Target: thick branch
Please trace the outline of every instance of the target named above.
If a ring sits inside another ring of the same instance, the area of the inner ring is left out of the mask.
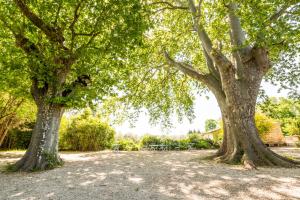
[[[197,33],[200,40],[202,44],[202,45],[208,54],[210,55],[210,53],[212,50],[212,43],[205,30],[203,26],[201,25],[200,24],[199,20],[200,14],[200,10],[198,14],[194,1],[195,0],[188,0],[189,2],[189,7],[192,14],[193,20],[193,22],[194,28]]]
[[[177,62],[171,58],[169,54],[168,54],[165,50],[164,55],[167,61],[170,65],[175,67],[182,72],[187,75],[195,79],[204,83],[207,83],[207,76],[203,74],[202,74],[193,68],[193,67],[186,63],[183,63]]]
[[[220,74],[217,68],[215,68],[213,61],[209,56],[205,49],[203,47],[203,52],[206,60],[206,64],[209,70],[212,74],[217,80],[220,80]]]
[[[36,26],[46,34],[46,35],[50,40],[51,41],[56,42],[62,45],[63,47],[63,44],[64,40],[65,40],[61,31],[59,28],[52,27],[48,25],[39,17],[29,9],[29,8],[24,1],[25,0],[14,0],[14,1],[24,15]]]
[[[186,63],[183,63],[177,62],[173,59],[171,58],[169,54],[165,51],[164,54],[167,61],[170,65],[175,67],[182,72],[192,78],[204,84],[216,95],[221,98],[225,99],[225,95],[222,89],[222,86],[220,82],[216,77],[211,75],[212,74],[202,74],[190,65]]]
[[[229,20],[231,29],[232,41],[234,42],[233,45],[237,47],[242,46],[245,40],[245,35],[242,29],[241,23],[239,18],[236,14],[237,6],[235,3],[230,3],[228,7],[229,15]]]

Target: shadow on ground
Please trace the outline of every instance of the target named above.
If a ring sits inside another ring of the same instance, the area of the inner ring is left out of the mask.
[[[180,152],[122,152],[118,153],[108,152],[68,153],[62,153],[61,156],[66,162],[64,167],[44,172],[30,173],[0,174],[0,199],[61,199],[66,200],[87,199],[142,200],[154,199],[161,200],[182,199],[187,200],[210,199],[252,199],[275,200],[300,199],[300,169],[268,168],[261,168],[257,171],[248,171],[239,166],[232,166],[205,161],[196,161],[199,156],[205,157],[214,151],[200,150],[202,151]],[[276,151],[284,155],[300,158],[300,149],[292,148],[277,148]],[[0,152],[0,164],[15,160],[21,154],[18,152],[17,156],[8,156],[15,153],[10,153]]]

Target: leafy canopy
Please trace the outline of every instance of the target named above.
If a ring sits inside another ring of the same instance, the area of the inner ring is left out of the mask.
[[[193,26],[192,14],[189,9],[188,0],[171,0],[161,1],[151,0],[149,3],[151,11],[151,18],[154,24],[152,29],[147,32],[145,39],[147,47],[138,49],[140,56],[132,58],[137,70],[133,71],[129,78],[125,94],[132,106],[136,108],[146,107],[154,120],[171,117],[175,112],[181,117],[185,115],[193,119],[193,103],[195,99],[195,95],[207,90],[205,86],[183,74],[168,64],[164,53],[165,49],[175,61],[191,66],[196,70],[202,74],[208,74],[210,71],[207,65],[197,33]],[[262,47],[266,48],[269,54],[269,58],[274,66],[269,72],[267,77],[273,81],[284,80],[284,84],[290,86],[293,90],[299,82],[299,61],[295,60],[295,56],[299,54],[300,23],[299,4],[295,1],[278,0],[252,1],[236,0],[235,2],[238,6],[238,10],[236,14],[240,21],[246,38],[243,45]],[[213,46],[221,51],[230,59],[235,51],[243,46],[238,47],[231,44],[230,33],[230,26],[228,16],[228,4],[233,1],[226,0],[202,0],[200,6],[202,11],[197,13],[200,17],[199,24],[203,26],[211,40]],[[201,1],[195,0],[195,4],[197,7]],[[283,75],[290,79],[279,77]],[[289,60],[291,62],[283,62]]]
[[[71,95],[52,95],[48,97],[52,102],[61,103],[67,106],[84,106],[87,101],[104,98],[110,94],[115,94],[116,90],[113,86],[117,87],[121,80],[127,77],[128,71],[126,64],[127,55],[135,48],[142,43],[143,32],[148,28],[147,16],[145,12],[143,3],[139,0],[115,0],[105,1],[91,0],[87,1],[79,0],[31,0],[27,1],[19,0],[0,0],[0,73],[0,87],[13,88],[20,93],[29,94],[31,81],[36,80],[39,88],[48,87],[59,87],[54,90],[63,91],[72,91]],[[90,86],[83,88],[74,86],[81,76],[89,77]],[[66,80],[61,80],[57,77],[63,73],[67,73]],[[57,84],[60,80],[64,84]]]

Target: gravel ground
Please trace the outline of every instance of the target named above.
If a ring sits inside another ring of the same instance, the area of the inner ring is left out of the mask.
[[[200,157],[207,156],[214,152],[210,150],[200,150],[202,151],[180,152],[124,152],[116,153],[107,151],[82,153],[68,152],[61,153],[61,157],[66,161],[64,166],[50,171],[30,173],[0,173],[0,200],[15,199],[29,200],[33,199],[72,200],[82,199],[117,200],[160,200],[181,199],[185,200],[216,199],[236,199],[243,200],[250,199],[277,200],[300,199],[300,169],[268,168],[259,168],[259,170],[246,170],[239,166],[231,166],[198,159]],[[0,152],[0,166],[18,159],[25,152]],[[300,148],[274,148],[278,153],[300,159]]]

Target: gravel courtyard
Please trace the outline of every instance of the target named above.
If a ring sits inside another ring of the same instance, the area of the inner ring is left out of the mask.
[[[162,152],[124,152],[116,153],[108,151],[80,153],[72,152],[62,152],[61,157],[66,161],[64,166],[50,171],[30,173],[0,173],[0,199],[18,199],[22,200],[47,199],[75,200],[79,199],[120,200],[165,200],[178,199],[187,200],[210,199],[250,199],[277,200],[300,199],[300,169],[264,168],[257,170],[248,171],[239,166],[231,166],[198,159],[215,152],[211,150],[200,150],[202,151]],[[0,166],[18,159],[25,152],[0,152]],[[275,151],[284,155],[300,159],[300,148],[275,148]]]

